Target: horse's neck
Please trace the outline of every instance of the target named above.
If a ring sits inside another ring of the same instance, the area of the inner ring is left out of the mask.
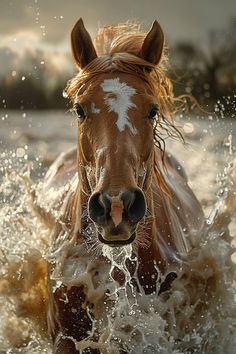
[[[198,241],[201,230],[204,226],[205,221],[203,212],[200,204],[188,184],[187,177],[183,168],[175,158],[170,154],[166,152],[163,163],[160,151],[156,150],[154,157],[152,180],[151,187],[149,193],[148,202],[152,205],[151,209],[153,214],[154,225],[153,228],[154,236],[158,245],[161,256],[168,263],[177,263],[182,262],[182,256],[187,253]],[[164,183],[164,189],[160,185],[160,176]]]

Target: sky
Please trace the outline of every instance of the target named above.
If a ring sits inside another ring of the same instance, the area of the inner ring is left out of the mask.
[[[196,41],[207,44],[207,35],[210,30],[223,28],[234,16],[236,20],[236,9],[235,0],[115,0],[0,0],[0,72],[11,70],[25,64],[32,53],[42,57],[41,62],[50,61],[52,66],[60,68],[68,64],[68,58],[64,54],[70,50],[70,31],[78,18],[82,17],[87,28],[93,37],[100,26],[130,20],[138,20],[146,31],[150,27],[152,22],[157,19],[163,28],[167,39],[167,43],[174,43],[180,40]]]

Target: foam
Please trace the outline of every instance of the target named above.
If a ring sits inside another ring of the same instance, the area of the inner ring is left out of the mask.
[[[182,266],[178,273],[178,277],[172,284],[171,289],[159,295],[155,294],[145,295],[140,284],[134,285],[126,262],[137,262],[132,245],[117,250],[104,245],[101,255],[94,256],[85,244],[75,244],[73,239],[65,241],[67,234],[65,229],[59,248],[48,253],[48,244],[52,230],[50,223],[44,223],[42,216],[34,202],[34,185],[27,174],[14,173],[5,177],[1,187],[2,191],[14,196],[1,208],[1,235],[2,264],[0,281],[1,303],[1,322],[0,331],[1,351],[11,349],[15,353],[45,353],[51,351],[46,326],[46,313],[47,295],[46,278],[48,266],[53,265],[52,279],[54,283],[54,291],[63,284],[69,287],[83,285],[86,293],[87,304],[94,304],[93,310],[87,306],[87,312],[92,322],[92,329],[83,341],[75,342],[77,349],[81,352],[87,347],[99,349],[103,353],[118,353],[121,349],[129,353],[137,354],[146,353],[177,354],[183,353],[220,354],[233,354],[235,349],[235,264],[231,258],[233,252],[228,227],[236,208],[235,163],[228,164],[220,177],[220,187],[216,203],[210,215],[199,244],[183,259]],[[52,190],[48,192],[47,200],[56,193]],[[40,209],[44,208],[43,197],[40,201]],[[72,183],[67,189],[74,188]]]

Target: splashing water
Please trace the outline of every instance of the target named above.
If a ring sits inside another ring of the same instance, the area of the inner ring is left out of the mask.
[[[172,284],[171,289],[160,294],[143,295],[142,286],[134,286],[133,279],[136,271],[137,261],[130,245],[123,248],[112,248],[103,246],[102,255],[93,257],[85,245],[73,245],[68,241],[55,253],[48,254],[48,250],[52,228],[41,216],[35,203],[35,194],[39,186],[31,180],[29,169],[24,167],[19,170],[13,169],[3,177],[0,189],[1,210],[0,219],[1,238],[0,243],[1,254],[0,299],[1,316],[0,335],[0,351],[7,353],[49,353],[52,349],[47,332],[46,317],[47,293],[46,280],[48,267],[52,262],[55,266],[52,276],[55,288],[63,284],[69,286],[82,284],[86,287],[88,302],[94,304],[94,308],[86,308],[92,322],[92,327],[86,339],[75,343],[77,348],[81,353],[87,348],[97,348],[103,353],[142,353],[179,354],[184,353],[213,354],[234,354],[236,345],[235,267],[235,263],[232,259],[233,249],[231,245],[233,235],[235,231],[235,225],[231,221],[236,211],[236,163],[232,156],[232,146],[230,145],[230,156],[231,162],[226,164],[222,173],[218,175],[218,192],[216,202],[207,219],[204,232],[201,236],[201,242],[186,256],[178,273],[178,277]],[[134,267],[134,276],[131,277],[128,266],[131,262]],[[53,191],[49,191],[48,198]],[[233,140],[229,138],[228,143]]]

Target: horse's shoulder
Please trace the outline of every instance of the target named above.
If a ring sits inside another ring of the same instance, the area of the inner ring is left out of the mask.
[[[173,173],[182,179],[184,179],[187,183],[188,179],[188,178],[184,168],[181,163],[177,160],[173,154],[166,150],[163,157],[162,154],[160,151],[161,150],[156,149],[156,152],[157,162],[159,166],[162,165],[164,169],[165,169],[167,173]]]
[[[188,179],[187,175],[184,168],[180,162],[176,159],[174,155],[173,155],[169,152],[167,152],[165,156],[165,158],[168,164],[171,169],[175,170],[176,173],[182,178],[187,181]]]
[[[77,148],[75,147],[73,148],[60,154],[54,162],[53,162],[45,176],[44,180],[44,184],[49,188],[53,187],[57,189],[62,187],[63,186],[64,186],[73,178],[77,171]]]
[[[158,230],[166,230],[167,225],[169,226],[168,232],[173,235],[175,247],[181,255],[182,254],[188,252],[198,239],[199,231],[204,226],[205,220],[203,211],[200,204],[188,183],[188,179],[185,170],[175,157],[170,153],[166,151],[164,156],[162,156],[161,152],[157,150],[155,163],[158,164],[158,169],[164,181],[164,184],[168,191],[168,193],[163,193],[160,189],[158,183],[154,180],[152,185],[152,189],[154,197],[154,202],[158,215],[161,215],[158,220]],[[163,233],[167,235],[167,230]]]
[[[64,201],[68,200],[75,190],[78,183],[78,179],[76,157],[76,150],[74,148],[70,150],[59,155],[58,157],[52,164],[45,176],[44,180],[39,183],[36,188],[35,195],[35,201],[34,205],[37,210],[46,221],[53,224],[55,220],[55,215],[59,215],[58,213],[61,208]]]

